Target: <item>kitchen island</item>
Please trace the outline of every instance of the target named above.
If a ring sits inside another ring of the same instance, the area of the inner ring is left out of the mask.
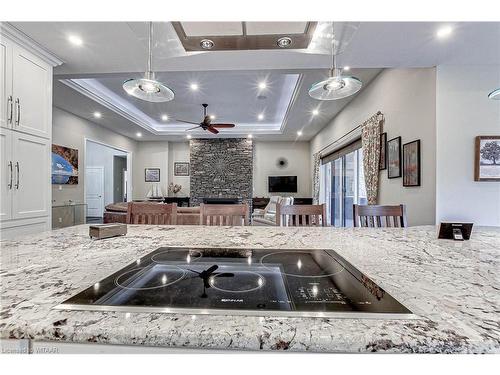
[[[127,236],[101,240],[89,239],[87,224],[1,243],[1,295],[0,338],[6,341],[20,339],[36,343],[61,343],[74,344],[75,352],[79,351],[77,344],[87,352],[102,345],[120,345],[113,348],[149,347],[227,350],[280,350],[322,352],[469,353],[500,353],[500,228],[475,228],[471,241],[458,242],[436,239],[436,228],[432,226],[414,227],[405,229],[333,228],[221,227],[183,226],[147,226],[129,225]],[[289,249],[331,248],[367,275],[419,317],[415,319],[290,318],[273,316],[271,312],[261,317],[146,313],[54,310],[55,306],[128,264],[162,246]]]

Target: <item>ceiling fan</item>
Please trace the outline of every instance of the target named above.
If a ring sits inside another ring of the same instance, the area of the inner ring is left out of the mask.
[[[208,104],[204,103],[203,105],[202,103],[203,109],[203,117],[204,115],[203,122],[199,123],[177,119],[177,121],[183,122],[185,123],[198,125],[194,127],[186,130],[186,131],[190,131],[196,129],[200,127],[205,131],[209,131],[214,134],[218,134],[220,132],[216,129],[219,128],[232,128],[236,125],[234,124],[225,124],[221,123],[213,124],[212,125],[210,116],[207,115],[207,110]]]

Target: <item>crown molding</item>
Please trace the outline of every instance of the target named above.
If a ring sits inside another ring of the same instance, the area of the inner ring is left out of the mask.
[[[54,67],[64,64],[64,61],[56,55],[48,50],[37,42],[13,26],[7,22],[0,22],[0,33],[7,38],[20,45],[32,53],[36,55],[49,64]]]
[[[126,109],[114,104],[112,100],[108,100],[102,96],[91,90],[92,89],[78,83],[73,80],[69,79],[64,79],[59,81],[83,95],[105,107],[137,125],[150,132],[156,135],[162,134],[153,128],[146,122],[136,116],[135,116],[128,111]]]

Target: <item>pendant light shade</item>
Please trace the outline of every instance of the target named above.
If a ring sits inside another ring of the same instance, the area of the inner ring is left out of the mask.
[[[331,77],[326,80],[317,83],[312,86],[309,91],[309,95],[313,98],[319,100],[338,100],[352,95],[359,91],[362,86],[362,82],[358,79],[356,77],[339,75]]]
[[[149,27],[148,50],[148,64],[147,71],[145,74],[145,78],[131,79],[124,81],[123,86],[124,90],[130,95],[142,100],[150,102],[166,102],[174,99],[174,92],[168,87],[162,83],[154,79],[154,74],[152,71],[152,45],[153,23],[150,22]]]
[[[495,90],[490,93],[489,92],[488,98],[496,100],[500,100],[500,88]]]
[[[338,100],[352,95],[358,92],[362,86],[362,82],[358,78],[351,76],[346,76],[342,75],[342,70],[336,68],[335,51],[335,36],[333,33],[334,28],[332,22],[332,67],[330,71],[330,77],[327,79],[313,84],[309,91],[310,98],[311,97],[318,100]]]

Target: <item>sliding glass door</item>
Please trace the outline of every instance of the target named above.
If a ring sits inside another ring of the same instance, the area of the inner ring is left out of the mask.
[[[362,161],[363,157],[361,147],[352,151],[344,153],[339,153],[339,157],[325,163],[320,167],[320,197],[321,203],[325,203],[327,212],[328,224],[338,227],[353,227],[353,204],[367,204],[366,194]]]

